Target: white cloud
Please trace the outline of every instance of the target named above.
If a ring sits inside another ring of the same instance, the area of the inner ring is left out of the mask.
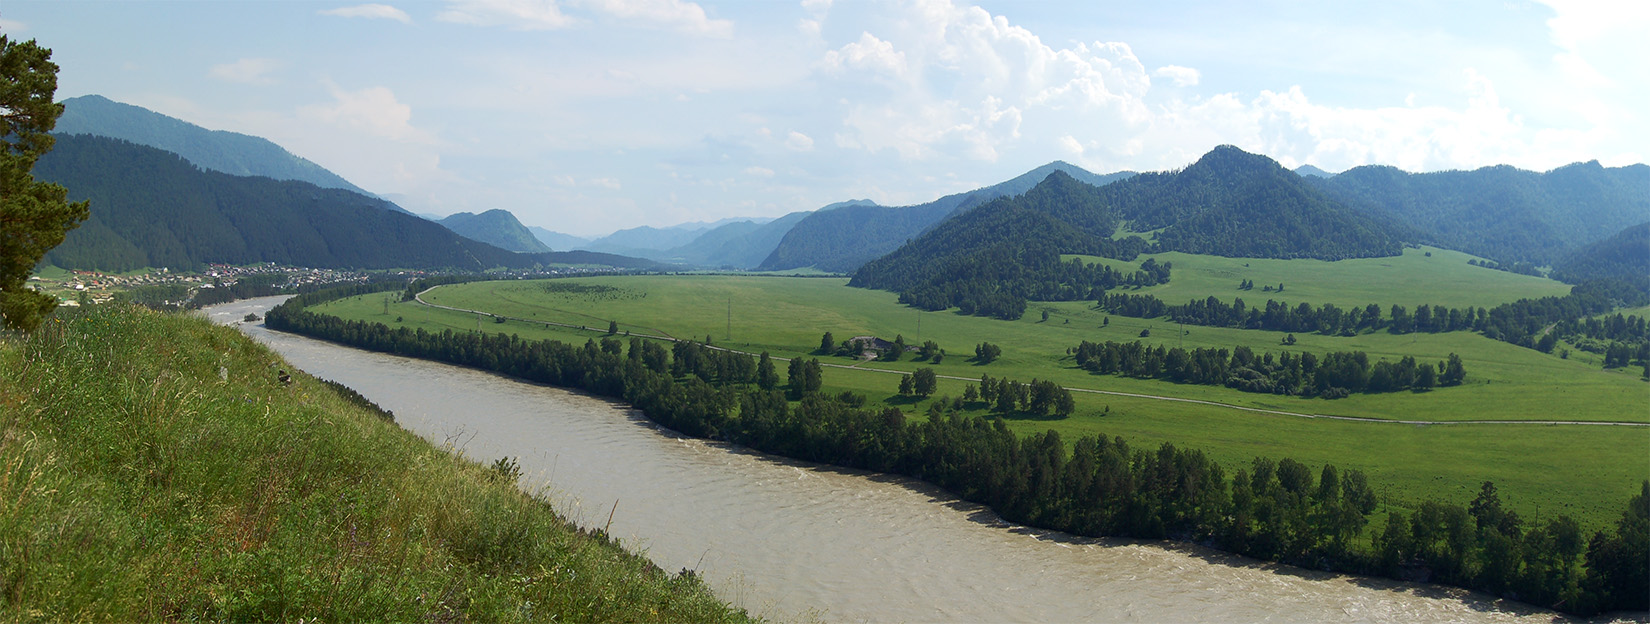
[[[751,166],[746,168],[742,171],[748,175],[756,177],[770,178],[774,176],[775,172],[771,169],[759,166]]]
[[[801,0],[800,4],[803,9],[816,18],[822,16],[829,11],[833,4],[833,0]]]
[[[267,85],[276,82],[268,74],[282,67],[283,63],[274,59],[262,58],[243,58],[231,63],[221,64],[212,66],[208,72],[211,77],[230,82],[259,85]]]
[[[319,14],[340,17],[374,19],[386,19],[405,23],[411,23],[411,18],[407,13],[393,6],[382,4],[364,4],[318,11]]]
[[[500,26],[523,31],[563,29],[574,25],[579,21],[562,12],[554,0],[450,0],[445,11],[437,15],[437,19],[441,21],[481,26]]]
[[[596,186],[613,190],[621,190],[623,185],[615,178],[605,178],[597,178],[589,180],[590,185]]]
[[[845,70],[866,70],[894,77],[900,77],[905,73],[906,62],[904,53],[895,50],[892,44],[882,40],[868,32],[864,32],[859,40],[827,52],[821,62],[821,66],[832,72],[839,73]]]
[[[1196,86],[1200,80],[1200,72],[1193,68],[1172,65],[1168,65],[1154,70],[1153,75],[1168,79],[1178,87],[1187,87]]]
[[[429,144],[435,142],[433,137],[411,125],[412,112],[411,107],[398,101],[393,92],[384,87],[370,87],[354,91],[347,91],[337,86],[328,84],[329,89],[334,99],[330,104],[305,106],[299,109],[300,117],[320,121],[340,127],[362,132],[381,138],[404,142]]]
[[[804,152],[811,151],[814,147],[815,142],[812,138],[802,133],[795,131],[790,131],[785,141],[785,146],[794,151]]]
[[[639,21],[691,34],[721,38],[731,37],[733,33],[733,22],[723,19],[710,19],[703,8],[696,3],[679,0],[580,0],[581,5],[622,20]]]
[[[0,31],[4,31],[8,33],[16,33],[29,30],[27,24],[19,21],[0,18]]]

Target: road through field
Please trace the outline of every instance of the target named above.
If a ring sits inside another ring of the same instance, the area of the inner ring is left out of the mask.
[[[1650,427],[1650,423],[1621,421],[1516,420],[1458,420],[1444,421],[1393,419],[1301,413],[1243,406],[1213,401],[1158,395],[1122,392],[1076,387],[1065,387],[1067,391],[1204,405],[1269,415],[1309,419],[1321,419],[1388,424],[1429,425],[1501,425],[1596,426]],[[600,332],[601,329],[582,325],[504,316],[482,311],[434,304],[422,300],[423,295],[442,286],[436,286],[416,294],[413,300],[424,306],[458,312],[491,316],[513,321]],[[821,362],[821,366],[898,375],[908,374],[902,371]],[[632,333],[628,336],[671,341],[681,341],[673,336]],[[939,378],[974,382],[974,378],[946,375],[935,375]],[[755,356],[756,354],[707,344],[709,348]],[[778,361],[789,361],[789,358],[773,357]]]

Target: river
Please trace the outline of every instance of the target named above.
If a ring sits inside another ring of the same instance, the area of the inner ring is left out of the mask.
[[[217,323],[234,323],[305,372],[346,384],[392,412],[402,427],[481,461],[516,456],[525,474],[523,485],[551,497],[557,509],[584,526],[605,526],[629,548],[643,551],[665,570],[696,569],[722,597],[764,617],[829,621],[1100,622],[1552,622],[1554,613],[1453,589],[1331,574],[1259,562],[1189,545],[1081,538],[1006,524],[989,511],[913,480],[789,461],[661,431],[634,410],[590,396],[444,364],[373,353],[267,330],[259,323],[238,323],[249,311],[260,315],[282,298],[261,298],[212,307],[205,312]]]

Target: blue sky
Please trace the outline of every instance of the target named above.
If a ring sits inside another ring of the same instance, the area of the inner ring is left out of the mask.
[[[8,0],[0,10],[0,33],[41,41],[61,66],[59,98],[97,93],[212,128],[263,136],[415,211],[438,214],[506,208],[528,224],[581,235],[734,216],[777,216],[855,197],[905,205],[1001,181],[1058,158],[1097,172],[1180,168],[1218,144],[1233,144],[1295,166],[1308,163],[1333,171],[1370,163],[1426,171],[1508,164],[1539,171],[1593,158],[1613,167],[1647,160],[1650,138],[1650,3],[1640,1],[1338,2],[1100,2],[919,0],[909,1],[461,0],[413,2],[109,2]]]

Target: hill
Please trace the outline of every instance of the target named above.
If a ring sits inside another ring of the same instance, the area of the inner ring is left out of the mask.
[[[888,207],[873,205],[853,205],[831,210],[821,210],[798,222],[758,268],[765,270],[784,270],[812,267],[831,272],[852,272],[867,262],[891,252],[948,217],[966,211],[992,199],[1024,193],[1058,170],[1077,180],[1095,186],[1101,186],[1134,175],[1128,172],[1097,175],[1065,162],[1055,161],[999,184],[963,193],[946,196],[929,203],[902,207]]]
[[[1327,178],[1336,175],[1309,164],[1304,164],[1294,170],[1295,173],[1303,177],[1312,177]]]
[[[1140,237],[1112,240],[1118,218],[1101,203],[1100,190],[1057,170],[1041,183],[1019,196],[1000,197],[943,222],[888,255],[864,264],[848,285],[901,292],[901,301],[934,311],[958,306],[963,313],[1017,320],[1024,312],[1026,299],[1069,300],[1094,298],[1127,278],[1105,266],[1061,263],[1061,253],[1089,254],[1124,259],[1135,258],[1147,245]],[[1156,284],[1157,276],[1141,279],[1144,285]]]
[[[786,234],[796,225],[812,213],[808,211],[798,211],[766,223],[743,221],[725,224],[705,232],[687,244],[667,251],[660,255],[659,259],[699,266],[747,269],[756,267],[775,249]]]
[[[265,621],[310,618],[329,621],[746,621],[747,614],[716,599],[693,574],[671,574],[593,531],[582,530],[518,488],[510,462],[489,467],[442,450],[396,425],[392,416],[348,389],[299,372],[262,344],[193,315],[162,315],[134,306],[107,304],[76,312],[60,311],[50,331],[0,337],[0,404],[38,406],[6,411],[7,432],[23,442],[0,444],[0,465],[8,466],[0,542],[29,556],[7,556],[7,610],[47,621]],[[277,370],[292,371],[290,384],[277,380]]]
[[[665,250],[673,249],[689,243],[711,228],[702,224],[694,223],[662,228],[650,226],[642,226],[620,230],[577,247],[580,249],[643,257],[656,256]]]
[[[542,227],[534,226],[527,226],[528,231],[538,240],[553,250],[559,249],[564,250],[575,249],[590,242],[590,239],[553,231]]]
[[[1503,165],[1472,170],[1413,174],[1388,166],[1363,166],[1328,178],[1312,180],[1314,185],[1336,198],[1371,214],[1387,215],[1416,230],[1421,241],[1511,263],[1547,264],[1559,260],[1577,247],[1601,240],[1630,226],[1650,220],[1650,165],[1606,168],[1595,161],[1565,166],[1542,174]]]
[[[320,188],[306,182],[239,176],[201,169],[175,154],[121,140],[85,135],[64,135],[34,169],[36,178],[65,185],[72,200],[91,199],[91,217],[78,228],[69,232],[64,243],[47,254],[44,261],[66,268],[120,271],[141,267],[193,268],[209,262],[240,264],[267,262],[323,268],[461,268],[526,267],[552,263],[636,266],[654,263],[602,254],[518,254],[460,236],[434,222],[388,209],[386,201],[340,189]]]
[[[1156,249],[1236,257],[1337,259],[1399,255],[1402,242],[1414,234],[1383,216],[1364,214],[1338,202],[1268,157],[1249,153],[1232,146],[1219,146],[1180,171],[1142,174],[1103,188],[1101,202],[1128,221],[1130,229],[1141,232],[1156,230]]]
[[[1018,319],[1028,300],[1066,301],[1097,298],[1104,291],[1121,285],[1152,286],[1169,278],[1169,267],[1144,262],[1138,271],[1119,270],[1105,263],[1061,262],[1061,254],[1087,254],[1129,261],[1143,251],[1176,251],[1233,257],[1334,259],[1399,255],[1402,250],[1403,230],[1338,204],[1268,158],[1223,145],[1181,171],[1137,175],[1102,187],[1089,186],[1058,170],[1021,196],[1000,197],[938,224],[894,252],[862,266],[849,285],[901,292],[901,301],[932,310],[958,307],[965,313]],[[1140,237],[1113,238],[1125,218],[1133,229],[1156,232],[1150,245]]]
[[[1553,278],[1572,283],[1601,279],[1617,279],[1639,284],[1642,289],[1650,292],[1645,286],[1650,284],[1650,222],[1645,222],[1625,229],[1610,237],[1583,247],[1571,253],[1553,265]]]
[[[490,244],[507,250],[525,253],[535,253],[552,251],[550,247],[541,242],[507,210],[493,209],[479,214],[464,212],[456,213],[437,222],[455,232],[470,239]]]
[[[83,134],[114,138],[174,153],[203,168],[239,176],[261,176],[275,179],[304,181],[323,188],[339,188],[366,195],[370,194],[317,164],[293,154],[267,139],[233,132],[211,130],[136,106],[113,101],[99,95],[87,95],[63,100],[65,108],[54,129],[57,134]],[[400,207],[388,203],[390,208],[400,211]]]

